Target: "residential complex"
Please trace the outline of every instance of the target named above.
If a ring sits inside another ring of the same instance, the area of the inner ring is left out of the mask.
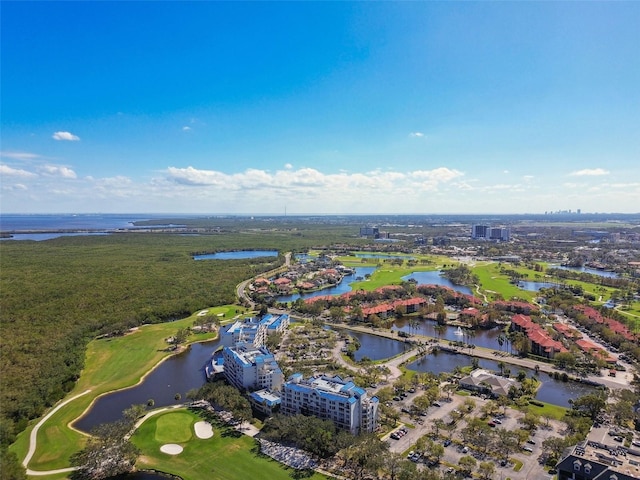
[[[256,348],[252,344],[245,342],[240,342],[234,347],[224,347],[222,354],[224,361],[224,374],[228,381],[237,388],[241,390],[250,390],[265,389],[276,390],[280,389],[284,379],[283,374],[274,357],[265,347]]]
[[[267,314],[260,319],[256,318],[250,318],[233,323],[229,328],[221,333],[222,345],[232,347],[240,342],[245,342],[251,344],[255,347],[260,347],[265,345],[268,334],[272,332],[283,333],[288,327],[290,322],[288,314],[276,315]]]
[[[338,376],[331,377],[325,376],[312,377],[305,380],[302,374],[296,372],[282,387],[282,395],[281,412],[286,415],[303,414],[330,420],[339,428],[350,431],[353,435],[366,432],[372,432],[377,428],[378,402],[377,397],[369,397],[366,391],[352,382],[343,380]]]
[[[568,350],[560,341],[554,340],[542,326],[534,322],[529,316],[521,314],[517,314],[512,317],[511,330],[524,332],[531,343],[531,353],[535,355],[551,359],[558,353],[568,352]]]

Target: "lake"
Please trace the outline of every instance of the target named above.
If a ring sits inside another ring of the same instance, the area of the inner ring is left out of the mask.
[[[396,340],[356,331],[344,330],[342,332],[357,339],[360,344],[360,348],[354,353],[354,360],[359,361],[366,357],[372,360],[380,360],[393,357],[402,353],[411,348],[409,344]]]
[[[206,380],[204,366],[210,359],[219,344],[219,339],[213,341],[193,344],[183,353],[169,357],[146,376],[143,382],[133,387],[104,395],[97,399],[87,414],[75,422],[73,426],[88,433],[99,424],[113,422],[121,418],[124,410],[135,404],[147,404],[148,399],[153,399],[155,408],[181,403],[185,401],[187,392],[191,390],[200,388]],[[175,399],[177,392],[181,397],[180,401]]]
[[[399,259],[404,261],[407,260],[415,260],[415,257],[408,256],[404,255],[392,255],[386,254],[364,253],[358,253],[353,256],[358,258],[383,259]]]
[[[549,288],[557,286],[557,284],[549,282],[522,281],[518,281],[518,287],[524,290],[529,291],[538,291],[543,288]]]
[[[536,399],[548,403],[565,407],[570,407],[569,400],[594,392],[595,388],[591,386],[575,382],[564,382],[554,379],[546,373],[539,373],[538,378],[543,383],[536,394]],[[451,372],[456,367],[463,367],[472,365],[472,357],[465,355],[440,351],[436,354],[429,354],[407,365],[408,369],[421,372],[430,372],[437,374],[444,372]],[[478,358],[479,367],[496,372],[500,372],[499,361]],[[521,369],[527,372],[527,377],[535,376],[535,371],[518,366],[506,364],[506,368],[510,369],[512,378],[516,376]]]
[[[440,271],[421,271],[419,272],[413,272],[406,276],[402,277],[402,280],[408,281],[409,280],[415,280],[418,285],[423,284],[431,284],[449,287],[461,293],[471,295],[472,293],[471,289],[465,286],[457,285],[453,283],[448,279],[446,277],[442,276]]]
[[[556,268],[566,270],[574,271],[582,273],[587,273],[604,277],[611,278],[619,278],[618,274],[614,272],[586,267],[571,267],[556,265],[549,265],[550,268]]]
[[[498,344],[498,337],[501,332],[501,328],[486,329],[478,329],[470,331],[466,329],[460,329],[463,333],[468,332],[475,336],[471,337],[458,334],[458,327],[449,325],[445,325],[446,329],[439,337],[449,341],[463,341],[471,343],[481,347],[484,347],[496,350],[500,350],[505,347]],[[411,334],[418,334],[438,338],[435,328],[438,323],[432,320],[418,319],[418,323],[416,327],[411,327],[408,318],[395,319],[391,329],[395,331],[402,331]]]
[[[233,251],[221,252],[210,254],[194,255],[194,260],[229,260],[244,259],[264,257],[278,257],[278,251],[272,250],[244,250],[242,251]]]
[[[287,295],[283,295],[276,297],[276,301],[285,303],[288,302],[293,302],[300,298],[305,299],[329,295],[338,295],[352,291],[350,284],[356,282],[358,278],[364,279],[366,275],[370,275],[375,271],[377,267],[354,267],[355,272],[349,275],[345,275],[340,283],[325,289],[306,293],[299,293]]]

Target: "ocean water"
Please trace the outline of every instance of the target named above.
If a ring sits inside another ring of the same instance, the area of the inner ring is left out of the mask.
[[[132,228],[135,221],[147,220],[154,217],[149,215],[101,214],[36,214],[30,215],[4,214],[0,216],[0,231],[32,231],[79,230],[83,229],[92,230],[96,230],[122,228]]]

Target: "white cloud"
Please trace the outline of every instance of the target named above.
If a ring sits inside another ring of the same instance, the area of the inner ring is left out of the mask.
[[[424,133],[420,132],[413,132],[409,134],[411,135],[409,136],[414,137],[424,137]]]
[[[13,177],[28,178],[36,177],[37,175],[31,172],[21,169],[14,168],[4,164],[0,164],[0,175],[5,176]]]
[[[73,179],[78,178],[76,174],[73,170],[69,168],[64,166],[50,165],[45,165],[39,168],[44,175],[49,176],[61,177],[66,178]]]
[[[167,180],[175,184],[197,187],[223,188],[227,191],[235,189],[250,192],[255,195],[259,192],[277,192],[284,191],[289,195],[311,195],[318,198],[323,197],[333,200],[347,196],[389,195],[392,191],[396,193],[413,190],[418,192],[437,190],[438,186],[448,183],[457,178],[461,177],[464,173],[444,167],[404,173],[378,170],[362,173],[346,173],[326,174],[314,168],[303,168],[296,170],[288,168],[273,173],[268,171],[256,169],[248,169],[243,172],[229,174],[212,170],[199,170],[190,166],[185,168],[169,167],[167,171]]]
[[[293,168],[293,165],[289,163],[286,163],[284,166],[285,169],[289,170]]]
[[[599,176],[608,175],[610,172],[604,169],[600,168],[597,168],[593,169],[584,169],[572,172],[568,175],[573,176]]]
[[[182,130],[186,132],[187,131],[191,131],[192,129],[192,128],[188,126],[184,126],[183,125]]]
[[[190,166],[186,168],[182,168],[168,167],[169,179],[179,184],[186,185],[200,186],[213,185],[225,186],[230,180],[229,176],[220,172],[204,170],[199,170]]]
[[[4,158],[8,158],[16,160],[32,160],[40,158],[40,155],[32,153],[24,152],[10,152],[4,151],[0,153],[0,157]]]
[[[69,132],[63,131],[58,131],[58,132],[53,133],[52,138],[59,141],[79,141],[80,139],[79,137]]]

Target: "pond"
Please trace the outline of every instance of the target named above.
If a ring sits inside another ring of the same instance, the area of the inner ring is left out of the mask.
[[[393,255],[385,254],[363,253],[358,253],[353,256],[358,258],[383,259],[399,259],[404,261],[407,260],[415,260],[415,257],[408,256],[404,255]]]
[[[472,294],[471,289],[465,286],[457,285],[453,283],[448,279],[446,277],[442,276],[440,271],[426,271],[424,272],[413,272],[406,276],[402,277],[402,280],[408,281],[409,280],[415,280],[418,285],[423,284],[430,285],[428,284],[444,286],[451,288],[458,292],[471,295]]]
[[[146,376],[143,382],[133,387],[107,394],[98,398],[87,414],[74,423],[74,427],[85,432],[89,432],[99,424],[112,422],[121,418],[124,410],[135,404],[146,404],[149,399],[154,399],[154,408],[177,404],[185,401],[187,392],[201,387],[206,379],[204,371],[204,366],[211,357],[219,344],[219,340],[193,344],[183,353],[169,357]],[[180,393],[181,399],[176,400],[175,395]]]
[[[163,474],[159,472],[145,471],[139,471],[126,474],[120,475],[113,477],[109,477],[109,480],[174,480],[180,477],[172,476],[174,475]]]
[[[610,278],[619,278],[618,274],[614,272],[586,267],[571,267],[556,265],[549,265],[550,268],[555,268],[574,271],[582,273],[586,273],[600,276]]]
[[[575,382],[564,382],[553,379],[549,374],[541,373],[537,377],[543,383],[536,394],[535,398],[541,401],[564,407],[570,407],[569,400],[594,392],[595,388],[591,386]],[[440,351],[436,354],[429,354],[407,365],[408,369],[421,372],[430,372],[437,374],[444,372],[451,372],[457,367],[463,367],[472,365],[472,357],[465,355]],[[496,372],[500,371],[499,362],[487,359],[478,359],[479,367]],[[535,371],[518,366],[506,364],[506,368],[510,369],[512,378],[521,370],[527,371],[527,377],[535,376]]]
[[[361,332],[348,330],[342,332],[357,339],[360,344],[360,348],[354,353],[354,360],[359,361],[366,357],[372,360],[380,360],[396,356],[411,348],[411,346],[401,341],[391,339]]]
[[[242,250],[240,251],[235,251],[219,252],[211,254],[193,255],[194,260],[228,260],[245,259],[263,257],[278,257],[278,251],[274,250]]]
[[[457,326],[446,325],[443,333],[438,335],[435,329],[437,321],[420,319],[414,328],[409,323],[410,319],[406,318],[396,319],[392,325],[391,329],[395,331],[402,331],[411,334],[417,334],[424,335],[436,338],[441,338],[450,341],[462,341],[482,347],[498,350],[505,348],[499,344],[498,339],[501,332],[501,328],[495,328],[486,330],[482,329],[471,330],[469,329],[460,329],[459,331]]]
[[[538,291],[543,288],[550,288],[558,285],[557,284],[549,282],[524,281],[523,281],[518,281],[518,287],[524,290],[529,291]]]
[[[339,295],[353,290],[350,284],[365,278],[366,275],[370,275],[375,271],[377,267],[354,267],[355,272],[349,275],[345,275],[340,283],[331,287],[317,291],[299,294],[282,295],[275,298],[277,302],[293,302],[300,298],[305,299],[329,295]]]

